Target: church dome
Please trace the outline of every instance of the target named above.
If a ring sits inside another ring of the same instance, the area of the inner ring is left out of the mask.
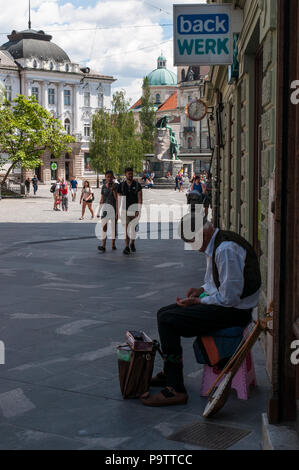
[[[157,64],[157,69],[153,70],[148,76],[150,86],[173,86],[177,85],[177,78],[176,74],[166,68],[166,58],[161,54],[162,55],[158,57]]]
[[[57,45],[51,42],[52,36],[46,34],[42,31],[37,31],[30,29],[18,32],[14,30],[8,37],[9,41],[1,46],[0,50],[8,51],[14,59],[23,59],[36,58],[42,60],[52,60],[56,62],[70,62],[70,59],[66,53]]]

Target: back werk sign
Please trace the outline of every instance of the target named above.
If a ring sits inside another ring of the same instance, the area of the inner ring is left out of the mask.
[[[233,60],[233,34],[240,31],[242,24],[242,11],[233,9],[232,5],[201,5],[174,5],[174,65],[223,65],[232,64]]]

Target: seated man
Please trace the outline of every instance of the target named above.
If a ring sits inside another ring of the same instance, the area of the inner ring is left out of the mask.
[[[205,253],[207,260],[207,268],[205,278],[205,284],[200,288],[190,288],[187,292],[185,300],[178,298],[176,304],[165,307],[157,311],[158,327],[164,360],[164,370],[152,378],[151,385],[165,387],[161,392],[153,395],[145,394],[142,398],[143,404],[147,406],[163,406],[185,404],[189,398],[184,385],[181,337],[198,337],[222,329],[238,326],[244,327],[250,324],[252,309],[257,306],[261,284],[261,279],[258,259],[251,245],[243,238],[236,233],[215,229],[212,224],[208,222],[196,233],[195,226],[195,213],[186,215],[181,221],[180,230],[181,239],[192,245],[192,249]],[[193,238],[186,238],[187,226],[192,228]]]

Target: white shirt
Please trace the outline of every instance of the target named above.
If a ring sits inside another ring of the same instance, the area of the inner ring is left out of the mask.
[[[248,297],[241,299],[244,287],[244,280],[243,273],[245,265],[246,251],[243,247],[233,242],[222,242],[217,249],[215,255],[215,260],[219,275],[219,279],[220,285],[218,290],[214,282],[213,276],[212,259],[214,248],[215,239],[219,229],[216,230],[205,252],[207,260],[207,268],[203,287],[205,291],[210,296],[201,299],[201,304],[208,304],[217,305],[225,307],[233,307],[239,309],[249,309],[257,307],[260,290]]]

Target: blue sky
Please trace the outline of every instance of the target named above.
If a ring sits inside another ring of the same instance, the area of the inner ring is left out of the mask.
[[[73,62],[87,65],[101,73],[114,76],[118,81],[114,84],[114,89],[124,89],[131,100],[136,101],[140,96],[143,77],[155,68],[157,58],[162,50],[168,61],[167,65],[170,70],[177,72],[173,66],[172,33],[172,27],[164,27],[160,25],[172,23],[172,8],[173,2],[168,0],[38,0],[31,0],[32,6],[32,29],[41,29],[52,34],[54,42],[65,50]],[[0,0],[0,33],[10,32],[14,29],[20,30],[27,28],[28,20],[28,0],[14,0],[10,2],[6,0]],[[203,0],[178,0],[174,3],[198,3]],[[7,41],[6,35],[0,35],[1,44]],[[118,27],[108,29],[112,24]]]

